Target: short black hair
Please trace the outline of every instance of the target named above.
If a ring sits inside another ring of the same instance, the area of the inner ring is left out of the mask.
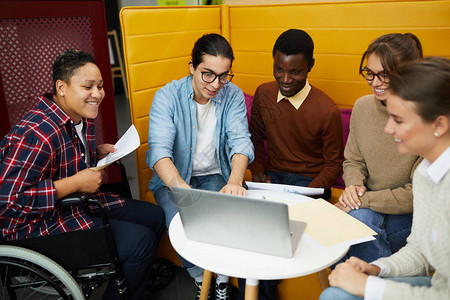
[[[273,48],[273,56],[275,56],[276,51],[288,56],[290,55],[303,54],[307,60],[309,65],[312,63],[313,59],[314,44],[312,39],[309,34],[302,30],[296,29],[289,29],[281,34],[277,39]]]
[[[55,61],[53,65],[53,93],[56,94],[56,83],[59,79],[66,83],[70,83],[70,79],[74,74],[77,69],[83,66],[88,63],[92,63],[97,65],[94,58],[90,53],[82,51],[70,49],[68,49],[63,52],[59,54]]]

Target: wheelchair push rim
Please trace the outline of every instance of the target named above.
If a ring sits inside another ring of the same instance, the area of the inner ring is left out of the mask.
[[[45,256],[34,251],[20,247],[2,245],[0,248],[0,275],[1,285],[0,300],[15,299],[64,299],[85,300],[84,295],[80,287],[69,273],[57,263]]]

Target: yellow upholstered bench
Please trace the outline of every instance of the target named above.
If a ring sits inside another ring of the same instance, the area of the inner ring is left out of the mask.
[[[233,64],[234,81],[246,94],[253,95],[259,84],[272,80],[272,47],[279,34],[288,28],[299,28],[308,32],[314,40],[316,64],[309,76],[310,83],[323,90],[342,108],[351,108],[355,100],[371,91],[358,73],[360,57],[372,40],[383,34],[393,32],[411,32],[417,35],[422,42],[425,55],[438,55],[450,58],[450,2],[441,0],[431,1],[391,1],[319,2],[282,5],[234,6],[144,7],[124,7],[120,14],[132,120],[139,132],[141,144],[136,153],[139,182],[140,199],[153,202],[154,198],[147,185],[153,173],[145,163],[145,153],[148,149],[148,115],[155,92],[167,83],[187,75],[191,49],[195,41],[204,34],[213,32],[221,34],[231,42],[236,58]],[[278,299],[317,299],[322,290],[315,274],[281,281],[278,288]],[[178,259],[166,236],[161,242],[159,254],[179,264]],[[332,202],[337,200],[340,191],[334,189]]]

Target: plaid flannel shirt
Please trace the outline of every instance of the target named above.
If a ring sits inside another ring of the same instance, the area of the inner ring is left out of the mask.
[[[81,206],[74,206],[62,208],[55,208],[55,203],[57,199],[56,191],[53,181],[71,176],[84,169],[95,165],[96,161],[94,126],[93,120],[83,119],[86,136],[86,142],[89,146],[90,156],[90,164],[86,164],[84,157],[85,150],[82,142],[78,136],[73,121],[51,100],[43,96],[39,98],[37,106],[30,110],[26,115],[0,142],[0,215],[1,233],[0,237],[8,239],[16,239],[89,228],[93,226],[93,222]],[[114,194],[100,192],[90,196],[101,200],[107,209],[125,205],[124,201]]]

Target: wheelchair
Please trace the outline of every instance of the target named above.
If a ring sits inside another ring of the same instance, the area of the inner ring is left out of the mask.
[[[98,299],[106,288],[108,280],[114,280],[123,299],[128,299],[126,285],[105,210],[101,203],[84,195],[65,198],[57,202],[57,206],[61,207],[73,205],[88,205],[99,208],[102,218],[103,226],[99,228],[88,229],[24,239],[0,242],[0,299],[72,299],[76,300],[87,299]]]
[[[72,195],[56,202],[56,206],[62,207],[74,205],[87,205],[99,210],[102,221],[102,227],[68,232],[10,241],[0,240],[0,300],[33,299],[70,299],[74,300],[91,299],[101,299],[109,281],[114,281],[123,300],[129,299],[126,284],[105,209],[100,202],[85,195]],[[149,276],[146,289],[151,293],[167,286],[174,276],[174,270],[172,264],[164,258],[155,258]],[[131,198],[131,191],[124,166],[118,161],[111,166],[120,168],[120,178],[112,178],[111,183],[102,184],[100,190],[114,193]]]
[[[10,241],[0,240],[0,300],[33,299],[100,299],[107,286],[109,280],[114,280],[123,299],[128,299],[126,284],[109,224],[105,209],[100,202],[85,195],[72,195],[56,202],[56,207],[62,207],[76,205],[87,205],[99,210],[102,221],[102,227],[68,232]],[[113,192],[131,198],[131,192],[124,166],[118,161],[112,165],[119,167],[121,180],[117,182],[104,184],[99,190]]]

